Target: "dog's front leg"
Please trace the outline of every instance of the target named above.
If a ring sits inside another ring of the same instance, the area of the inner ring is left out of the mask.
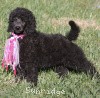
[[[27,70],[27,77],[26,78],[27,82],[30,82],[31,84],[34,83],[34,86],[37,86],[38,76],[38,68],[36,67],[34,67]]]
[[[15,77],[15,81],[16,83],[22,81],[25,77],[25,70],[21,69],[18,65],[18,67],[16,67],[17,73]]]

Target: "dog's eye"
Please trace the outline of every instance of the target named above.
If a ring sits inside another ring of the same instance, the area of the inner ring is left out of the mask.
[[[10,21],[13,22],[15,21]]]
[[[17,21],[16,17],[15,19],[14,17],[13,21]]]
[[[7,23],[11,22],[15,22],[12,20]]]
[[[12,22],[17,21],[17,20],[18,19],[14,18],[10,21]]]

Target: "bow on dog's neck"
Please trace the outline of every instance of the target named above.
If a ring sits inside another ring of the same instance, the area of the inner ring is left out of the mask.
[[[12,32],[12,37],[11,37],[8,39],[7,40],[5,44],[4,52],[4,56],[2,62],[2,67],[7,69],[5,70],[8,71],[8,66],[12,67],[12,68],[14,72],[15,77],[16,75],[16,66],[20,65],[19,64],[19,43],[18,39],[23,39],[24,35],[23,34],[17,35],[13,33]]]

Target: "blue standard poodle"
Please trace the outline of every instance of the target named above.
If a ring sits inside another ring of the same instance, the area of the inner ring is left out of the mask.
[[[21,8],[19,7],[11,11],[9,18],[8,32],[13,32],[17,35],[24,34],[24,38],[22,39],[18,38],[20,48],[19,55],[19,62],[20,66],[18,65],[16,69],[17,69],[17,71],[16,78],[25,79],[28,81],[26,82],[34,83],[35,87],[37,84],[38,78],[38,74],[40,70],[46,70],[51,69],[55,72],[61,77],[68,73],[69,71],[82,72],[88,74],[93,77],[95,74],[99,74],[96,70],[92,63],[89,61],[87,59],[85,55],[80,47],[71,41],[75,41],[77,38],[79,34],[80,30],[79,26],[73,21],[69,21],[69,24],[71,28],[69,32],[70,33],[66,33],[66,36],[64,36],[60,34],[47,34],[41,33],[41,32],[36,30],[36,21],[34,16],[32,13],[32,12],[25,8]],[[10,37],[12,36],[14,35],[10,35]]]

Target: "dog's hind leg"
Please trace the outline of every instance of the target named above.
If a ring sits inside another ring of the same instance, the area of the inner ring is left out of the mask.
[[[59,77],[63,77],[69,73],[69,70],[64,66],[57,66],[54,68],[54,72],[58,73]]]
[[[70,61],[68,65],[66,65],[68,69],[71,69],[77,72],[83,72],[90,75],[92,77],[96,75],[97,76],[99,76],[99,74],[96,70],[96,69],[90,61],[89,61],[85,58],[86,59],[81,60],[83,61],[79,60]]]

